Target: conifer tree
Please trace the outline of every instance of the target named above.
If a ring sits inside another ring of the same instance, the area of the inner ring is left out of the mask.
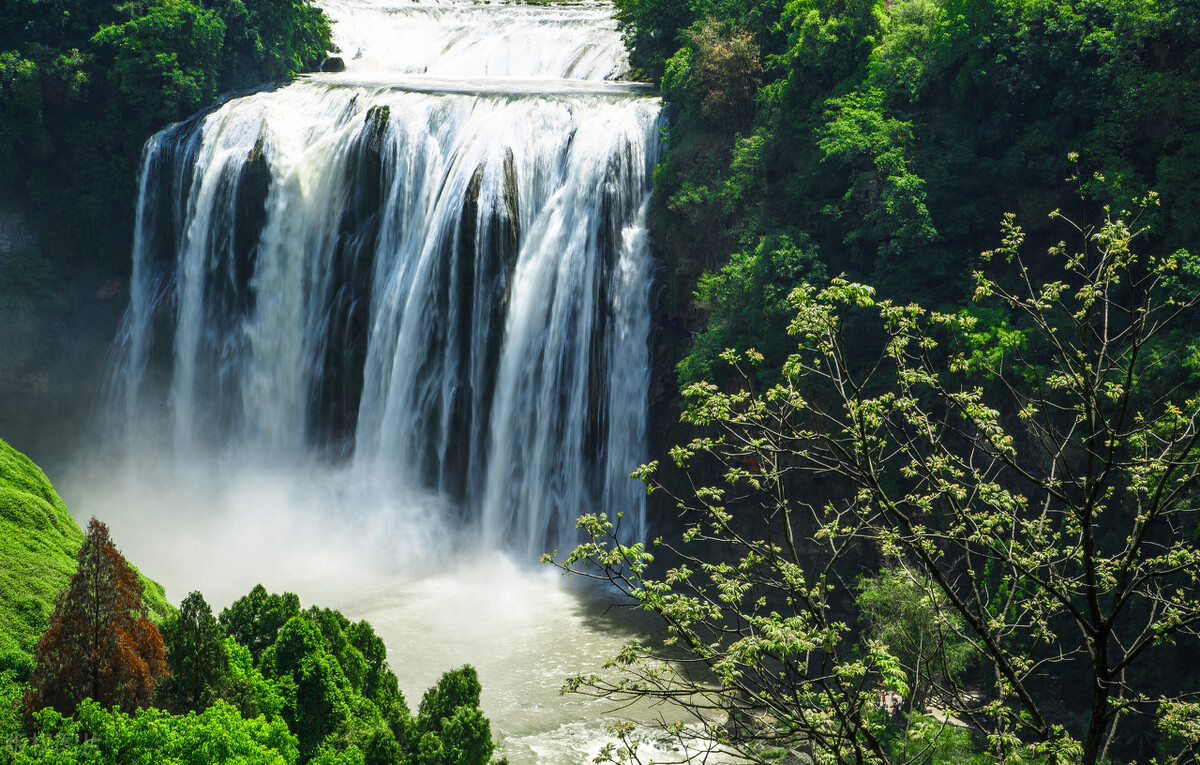
[[[181,604],[179,613],[165,621],[162,632],[170,674],[158,684],[155,696],[157,705],[175,714],[185,714],[190,711],[201,712],[209,707],[224,694],[231,680],[230,664],[225,645],[225,634],[201,593],[193,591]]]
[[[156,682],[167,672],[162,638],[158,630],[149,619],[142,599],[143,589],[135,573],[113,544],[105,525],[93,517],[88,526],[86,538],[78,555],[78,570],[59,597],[47,631],[39,641],[36,653],[37,665],[30,680],[31,689],[25,699],[26,712],[30,715],[48,706],[63,714],[74,714],[82,699],[91,698],[107,709],[117,705],[125,713],[150,704]]]

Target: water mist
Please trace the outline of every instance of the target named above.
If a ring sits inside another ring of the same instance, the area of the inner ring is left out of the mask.
[[[410,700],[449,666],[471,661],[480,668],[486,709],[509,741],[512,762],[584,762],[602,737],[598,710],[585,700],[558,700],[561,679],[612,655],[628,629],[601,617],[602,607],[565,592],[550,572],[532,570],[539,554],[574,543],[574,519],[583,512],[622,513],[622,530],[632,540],[645,534],[644,494],[628,473],[645,459],[651,262],[645,226],[660,127],[660,102],[642,86],[619,81],[629,68],[609,4],[324,1],[347,71],[303,77],[291,85],[234,99],[158,134],[146,144],[141,167],[129,308],[116,341],[99,443],[62,487],[76,514],[105,518],[125,553],[166,586],[173,602],[198,588],[219,608],[260,582],[376,623]]]

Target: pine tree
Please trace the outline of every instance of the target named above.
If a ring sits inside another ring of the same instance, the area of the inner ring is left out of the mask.
[[[36,653],[37,663],[24,704],[28,715],[49,706],[63,714],[73,714],[81,700],[90,697],[106,708],[117,706],[126,713],[150,704],[156,682],[167,672],[162,636],[148,617],[142,599],[143,589],[135,573],[113,544],[106,525],[93,518],[88,525],[86,538],[78,555],[78,570],[59,597],[47,631],[39,641]]]
[[[184,714],[190,711],[201,712],[209,707],[225,693],[230,682],[230,664],[225,645],[225,634],[201,593],[193,591],[181,604],[179,613],[166,620],[161,630],[170,672],[158,685],[155,693],[156,705],[174,714]]]

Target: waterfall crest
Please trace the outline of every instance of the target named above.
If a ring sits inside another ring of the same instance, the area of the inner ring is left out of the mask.
[[[626,475],[644,458],[648,360],[650,260],[644,226],[658,139],[659,103],[638,86],[614,81],[627,67],[608,4],[586,3],[563,6],[456,2],[388,3],[326,0],[346,72],[310,76],[281,89],[241,97],[156,135],[145,147],[141,172],[130,304],[115,351],[109,409],[130,439],[154,439],[178,459],[213,449],[231,459],[309,460],[315,455],[348,464],[357,484],[382,493],[425,492],[443,499],[452,525],[491,545],[528,557],[573,540],[573,518],[584,512],[624,513],[623,531],[639,538],[645,530],[642,492]]]

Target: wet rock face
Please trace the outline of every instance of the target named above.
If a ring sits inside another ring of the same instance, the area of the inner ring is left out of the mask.
[[[320,68],[320,72],[333,73],[338,73],[346,71],[346,65],[344,59],[338,56],[333,56],[326,59],[322,64]]]
[[[230,191],[234,213],[232,222],[226,227],[233,240],[222,247],[231,261],[223,270],[233,275],[232,280],[219,282],[215,286],[223,288],[222,316],[242,318],[255,310],[256,296],[251,286],[256,264],[258,244],[266,219],[265,207],[271,181],[271,173],[265,150],[265,137],[260,137],[242,165],[231,177],[232,187]]]
[[[33,245],[35,240],[27,227],[23,215],[13,210],[0,208],[0,268],[7,266],[13,254],[22,249]]]
[[[391,110],[386,106],[376,106],[369,110],[347,166],[347,184],[351,189],[340,222],[335,254],[332,261],[333,283],[337,286],[328,306],[328,323],[324,345],[323,373],[315,380],[311,395],[310,438],[333,454],[347,455],[352,451],[354,430],[364,381],[364,366],[368,353],[369,311],[372,295],[371,283],[386,179],[384,152],[385,138]]]

